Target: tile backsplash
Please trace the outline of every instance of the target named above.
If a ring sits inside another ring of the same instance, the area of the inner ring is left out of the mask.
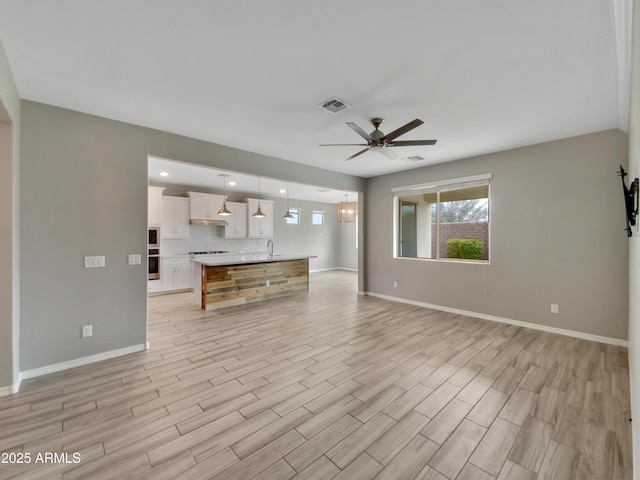
[[[190,237],[181,239],[162,239],[161,250],[161,255],[174,255],[187,253],[193,251],[203,251],[226,250],[233,253],[256,252],[267,252],[267,238],[256,239],[234,238],[228,239],[224,237],[224,228],[220,226],[190,225]]]

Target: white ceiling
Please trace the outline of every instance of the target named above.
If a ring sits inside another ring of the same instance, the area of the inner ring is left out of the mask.
[[[626,128],[626,98],[628,34],[616,0],[459,1],[411,0],[326,0],[315,2],[288,0],[237,1],[227,0],[29,0],[0,0],[0,37],[22,98],[133,123],[341,172],[365,177],[612,128]],[[439,139],[432,147],[399,147],[394,150],[402,156],[422,155],[426,161],[392,160],[372,151],[349,162],[342,161],[360,147],[318,147],[319,143],[360,143],[360,138],[343,123],[351,120],[370,132],[369,120],[378,115],[386,120],[381,130],[389,132],[417,117],[426,122],[400,139]],[[333,115],[317,106],[335,95],[353,107]]]
[[[358,201],[358,192],[336,190],[319,186],[300,184],[272,178],[260,177],[195,165],[187,163],[149,156],[149,180],[153,184],[175,185],[192,187],[197,191],[208,191],[213,190],[223,192],[225,188],[229,198],[236,199],[248,194],[258,198],[264,198],[265,196],[286,198],[288,188],[290,200],[302,200],[329,203],[337,203],[345,200],[345,194],[349,201]],[[223,176],[227,180],[226,187],[223,181]],[[234,182],[235,186],[228,183]],[[161,175],[164,171],[166,176]]]

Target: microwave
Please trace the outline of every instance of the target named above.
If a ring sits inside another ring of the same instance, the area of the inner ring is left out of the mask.
[[[149,227],[148,230],[148,246],[151,247],[159,247],[160,245],[160,227]]]

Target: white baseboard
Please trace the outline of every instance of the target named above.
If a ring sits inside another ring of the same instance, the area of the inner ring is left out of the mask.
[[[17,393],[19,391],[22,380],[22,376],[20,374],[19,376],[16,383],[4,387],[0,387],[0,397],[6,396]]]
[[[366,292],[364,294],[370,296],[388,300],[442,311],[469,316],[491,321],[513,325],[572,337],[591,341],[625,347],[628,348],[628,341],[620,339],[602,336],[576,331],[554,327],[527,322],[470,311],[453,308],[421,302],[370,292]]]
[[[121,356],[140,352],[145,350],[145,344],[140,344],[89,356],[58,363],[21,372],[21,379],[27,379],[49,374],[105,360]]]
[[[356,272],[359,270],[355,269],[343,267],[332,267],[330,268],[329,268],[309,270],[309,273],[313,273],[329,271],[338,270],[342,270]]]

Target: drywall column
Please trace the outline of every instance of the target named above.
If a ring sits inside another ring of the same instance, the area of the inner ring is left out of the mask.
[[[0,43],[0,170],[2,174],[0,178],[0,396],[15,392],[19,386],[19,364],[18,360],[19,330],[19,293],[18,256],[19,252],[18,231],[18,154],[20,114],[20,100],[4,50]]]

